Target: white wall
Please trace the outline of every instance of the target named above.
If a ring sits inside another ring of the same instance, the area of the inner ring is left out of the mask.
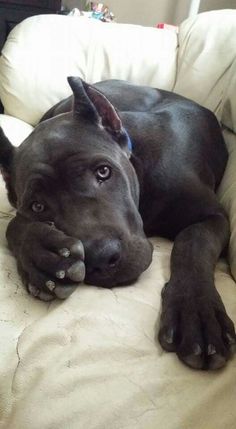
[[[111,0],[107,0],[106,4],[107,3],[119,22],[139,24],[153,26],[159,22],[167,22],[172,23],[172,19],[175,13],[176,1],[174,0]]]
[[[182,21],[188,17],[192,0],[115,0],[105,0],[105,1],[116,16],[118,21],[121,22],[133,23],[152,26],[159,22],[165,22],[171,24],[179,25]],[[201,12],[209,10],[227,8],[236,8],[236,0],[201,0],[199,11]],[[198,1],[195,2],[197,5]]]
[[[236,7],[236,0],[202,0],[200,4],[200,12],[217,9],[228,9],[226,8],[235,9]]]
[[[63,6],[71,10],[71,9],[75,8],[75,7],[80,9],[82,4],[85,2],[78,0],[62,0],[62,6]]]
[[[191,0],[103,0],[105,4],[107,4],[116,17],[118,22],[138,24],[149,26],[153,26],[160,22],[178,25],[185,19],[188,17],[190,9]],[[200,0],[200,12],[213,9],[232,8],[236,8],[236,0]],[[63,4],[70,7],[75,6],[79,7],[83,0],[63,0]]]

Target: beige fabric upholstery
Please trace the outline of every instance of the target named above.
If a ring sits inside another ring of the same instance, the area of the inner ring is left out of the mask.
[[[225,11],[216,11],[201,14],[186,21],[182,24],[179,36],[179,48],[177,78],[174,91],[178,93],[194,100],[213,111],[224,124],[235,131],[236,117],[236,103],[235,96],[236,82],[235,73],[236,51],[235,35],[236,33],[236,10],[227,10]]]
[[[155,248],[152,266],[140,277],[135,285],[111,290],[82,285],[67,301],[48,304],[40,302],[29,296],[22,285],[16,270],[16,262],[6,246],[5,232],[7,224],[14,213],[7,202],[4,187],[1,181],[0,189],[0,429],[7,429],[234,429],[236,420],[235,400],[236,394],[236,357],[232,359],[226,368],[216,373],[189,370],[175,355],[163,352],[155,338],[160,309],[160,295],[162,287],[169,277],[169,262],[172,243],[157,238],[153,240]],[[230,215],[232,231],[230,247],[231,270],[236,277],[236,188],[235,165],[236,161],[235,114],[235,100],[233,94],[235,87],[235,68],[236,12],[221,11],[202,15],[186,22],[181,26],[178,40],[176,34],[168,31],[116,24],[108,25],[76,18],[54,16],[34,17],[21,24],[11,34],[0,60],[0,94],[7,112],[12,116],[0,115],[0,122],[11,141],[17,146],[33,128],[22,120],[34,125],[47,108],[70,92],[65,81],[66,74],[78,74],[89,81],[114,77],[171,89],[175,86],[175,90],[212,108],[230,129],[225,134],[230,153],[229,163],[218,195]],[[225,260],[219,260],[215,275],[217,288],[222,296],[229,314],[236,324],[236,285]]]
[[[77,75],[89,82],[104,80],[112,77],[169,89],[174,86],[176,67],[177,35],[171,31],[164,32],[154,28],[147,28],[131,25],[121,25],[113,24],[105,25],[98,21],[75,17],[53,16],[42,17],[36,16],[25,21],[13,30],[4,49],[0,64],[0,94],[7,113],[34,125],[38,122],[44,112],[61,99],[69,95],[71,91],[66,80],[67,76]]]
[[[6,287],[0,289],[1,296],[0,303],[5,335],[1,336],[0,387],[1,405],[5,429],[111,429],[157,429],[186,429],[234,429],[236,415],[234,406],[235,395],[236,359],[232,360],[224,370],[214,373],[194,371],[184,366],[174,354],[165,353],[154,339],[160,306],[160,295],[163,284],[169,277],[169,260],[171,243],[155,238],[155,251],[152,265],[133,286],[108,290],[82,285],[67,301],[45,304],[27,296],[15,272],[15,262],[3,244],[0,256],[0,265],[5,267],[1,274]],[[236,320],[236,301],[235,284],[230,276],[227,265],[222,260],[217,266],[216,279],[218,290],[222,295],[229,314]],[[7,222],[2,220],[0,233],[2,237]]]

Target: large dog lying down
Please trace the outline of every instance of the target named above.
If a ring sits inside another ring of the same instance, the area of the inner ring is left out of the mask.
[[[158,234],[175,240],[171,258],[171,277],[162,294],[162,313],[160,323],[159,340],[164,350],[176,352],[180,359],[193,368],[219,368],[226,364],[235,341],[235,331],[214,284],[214,269],[217,259],[227,244],[229,235],[228,220],[214,193],[221,180],[227,161],[227,153],[219,125],[213,113],[191,101],[170,92],[134,85],[121,81],[106,81],[90,86],[79,78],[68,78],[74,96],[59,103],[44,115],[41,122],[19,148],[15,150],[1,130],[0,162],[10,201],[17,208],[17,216],[10,222],[7,232],[9,245],[17,260],[19,270],[30,293],[43,300],[50,300],[56,297],[65,298],[71,294],[81,281],[105,287],[130,284],[148,267],[152,259],[152,247],[146,237]]]

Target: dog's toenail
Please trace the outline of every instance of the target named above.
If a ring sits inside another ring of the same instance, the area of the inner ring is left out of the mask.
[[[216,353],[216,351],[215,347],[211,344],[208,345],[207,353],[208,355],[212,355]]]
[[[228,341],[229,345],[232,345],[236,343],[235,337],[234,339],[229,333],[226,333],[226,334]]]
[[[168,344],[172,344],[173,343],[174,335],[174,331],[173,329],[169,329],[163,336],[163,340]]]
[[[70,256],[70,252],[69,249],[65,248],[63,248],[59,250],[59,254],[64,257],[66,258]]]
[[[202,352],[201,348],[199,344],[195,343],[193,347],[194,356],[195,355],[197,356],[200,355]]]
[[[48,280],[45,284],[47,288],[51,291],[53,291],[55,289],[56,285],[54,281],[50,280]]]
[[[56,273],[56,277],[59,279],[64,279],[65,275],[65,271],[63,270],[58,271]]]

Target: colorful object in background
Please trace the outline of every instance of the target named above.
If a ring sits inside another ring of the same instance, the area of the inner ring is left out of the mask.
[[[102,21],[105,22],[111,22],[113,19],[114,21],[114,14],[110,11],[109,10],[108,6],[107,6],[102,3],[91,2],[91,8],[92,12],[91,17]]]
[[[162,29],[166,29],[171,30],[177,32],[178,32],[178,27],[176,26],[164,23],[158,23],[156,26],[156,28]]]
[[[103,3],[91,2],[90,1],[85,3],[87,4],[84,6],[84,10],[80,10],[77,8],[72,9],[68,14],[68,15],[73,16],[85,16],[89,18],[93,18],[99,20],[103,22],[110,22],[114,20],[114,14],[109,10],[108,6],[104,5]]]

